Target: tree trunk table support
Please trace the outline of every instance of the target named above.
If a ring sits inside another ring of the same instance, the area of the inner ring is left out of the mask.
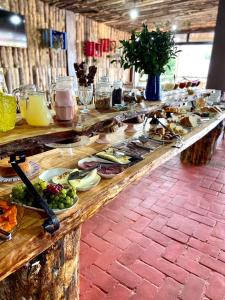
[[[80,246],[81,224],[79,227],[65,235],[62,239],[58,240],[55,244],[22,267],[17,271],[13,273],[4,280],[0,282],[0,300],[31,300],[79,300],[79,258]]]
[[[192,145],[182,152],[180,158],[182,163],[196,165],[196,166],[201,165],[205,165],[210,162],[213,155],[215,151],[218,138],[222,132],[223,130],[223,122],[221,122],[211,131],[198,141]]]

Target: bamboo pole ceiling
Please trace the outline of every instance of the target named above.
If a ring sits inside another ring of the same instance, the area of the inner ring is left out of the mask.
[[[124,31],[130,31],[133,29],[139,29],[144,21],[146,23],[151,27],[158,25],[162,28],[169,28],[172,24],[176,24],[178,30],[195,30],[208,27],[215,27],[218,5],[218,0],[43,0],[51,5],[55,5],[60,8],[71,10],[76,13],[81,13],[95,20]],[[136,7],[139,11],[139,17],[134,21],[130,20],[129,13],[129,9]]]

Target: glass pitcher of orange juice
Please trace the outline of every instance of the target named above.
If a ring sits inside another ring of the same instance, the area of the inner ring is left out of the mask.
[[[25,119],[26,119],[26,112],[27,108],[26,107],[28,98],[28,94],[29,92],[36,91],[36,86],[33,84],[28,84],[30,85],[25,85],[21,86],[13,91],[13,93],[17,98],[17,102],[18,102],[21,115],[22,118]]]
[[[46,96],[45,92],[33,91],[29,91],[28,94],[27,102],[26,107],[26,113],[25,111],[26,116],[26,120],[29,125],[34,126],[48,126],[52,121],[51,113],[50,112],[47,106]]]

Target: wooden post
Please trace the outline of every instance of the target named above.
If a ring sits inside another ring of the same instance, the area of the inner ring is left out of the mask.
[[[75,17],[73,12],[67,11],[66,12],[66,26],[68,46],[67,53],[67,63],[68,75],[72,76],[76,76],[76,73],[74,67],[74,63],[77,62],[76,43],[76,30]]]
[[[211,158],[215,151],[216,145],[217,140],[221,133],[223,128],[223,122],[221,122],[211,131],[201,139],[191,146],[182,152],[180,158],[183,163],[186,163],[194,165],[204,165],[210,162]]]
[[[81,225],[77,229],[71,232],[66,235],[47,250],[32,260],[20,269],[2,281],[0,281],[0,300],[24,299],[41,300],[79,300],[79,261],[80,241]]]
[[[208,75],[207,82],[207,88],[210,89],[214,89],[218,90],[225,91],[225,55],[224,57],[225,49],[225,2],[224,0],[220,0],[219,3],[218,9],[217,22],[215,30],[215,34],[212,52],[211,58]]]

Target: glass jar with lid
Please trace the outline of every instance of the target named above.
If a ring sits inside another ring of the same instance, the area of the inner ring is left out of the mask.
[[[115,105],[122,104],[122,98],[123,92],[122,85],[123,87],[122,81],[114,81],[112,95],[112,103],[113,107]]]
[[[56,82],[56,83],[52,85],[52,95],[53,107],[55,111],[56,115],[56,120],[59,121],[72,121],[74,118],[78,113],[77,99],[78,95],[78,90],[75,85],[75,81],[73,76],[63,76],[61,77],[57,77]]]
[[[111,108],[111,86],[109,80],[110,79],[106,76],[103,76],[97,84],[96,86],[95,99],[95,108],[99,110],[106,110]]]

